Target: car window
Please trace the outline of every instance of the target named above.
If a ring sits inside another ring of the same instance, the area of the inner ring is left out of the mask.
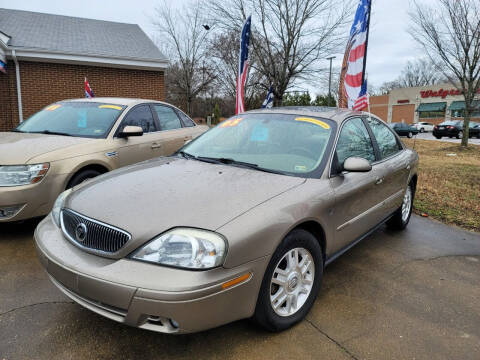
[[[368,123],[374,135],[378,145],[380,152],[381,157],[385,158],[390,156],[401,150],[394,134],[388,127],[378,120],[374,118],[367,118]]]
[[[177,129],[182,127],[180,120],[175,111],[171,108],[167,106],[161,105],[154,105],[154,109],[158,117],[160,124],[161,130],[168,130]]]
[[[345,160],[350,157],[360,157],[366,159],[371,163],[375,161],[375,152],[368,132],[361,118],[356,118],[347,121],[342,129],[337,143],[336,154],[339,167],[337,169],[341,169]]]
[[[17,127],[15,131],[31,133],[53,132],[62,133],[72,136],[99,138],[105,138],[125,108],[124,105],[111,104],[105,103],[74,101],[70,102],[66,101],[50,105],[33,115]]]
[[[178,113],[182,120],[184,126],[187,127],[192,127],[196,126],[192,119],[190,119],[187,115],[180,111],[178,111]]]
[[[144,133],[148,133],[157,131],[157,129],[150,109],[148,105],[141,105],[135,107],[131,110],[128,113],[122,122],[119,131],[120,133],[127,126],[137,126],[142,127]]]

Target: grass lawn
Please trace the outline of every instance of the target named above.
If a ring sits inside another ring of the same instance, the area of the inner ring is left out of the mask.
[[[463,149],[459,145],[446,142],[423,140],[418,140],[404,139],[404,143],[411,148],[415,147],[420,157],[419,168],[419,176],[414,207],[414,211],[418,214],[426,213],[431,217],[448,224],[456,225],[469,230],[480,232],[480,146],[470,145],[467,149]],[[450,156],[446,154],[456,154],[456,156]]]

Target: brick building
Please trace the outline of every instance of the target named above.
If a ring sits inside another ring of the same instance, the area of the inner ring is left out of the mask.
[[[0,60],[6,64],[6,73],[0,73],[0,131],[7,131],[45,106],[58,100],[84,97],[84,78],[87,77],[96,96],[110,96],[143,98],[161,100],[165,99],[164,76],[167,60],[138,25],[79,18],[6,9],[0,9]]]
[[[431,86],[421,87],[401,88],[392,90],[386,95],[374,96],[370,97],[370,108],[371,112],[388,122],[393,122],[416,123],[420,121],[424,121],[436,124],[448,120],[463,120],[463,114],[465,107],[463,95],[450,84],[440,84]],[[480,100],[475,102],[479,108],[473,115],[475,121],[480,121]]]

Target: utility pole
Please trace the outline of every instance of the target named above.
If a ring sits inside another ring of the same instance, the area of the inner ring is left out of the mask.
[[[326,59],[330,61],[329,81],[329,85],[328,98],[328,106],[330,107],[331,92],[331,88],[332,70],[332,60],[336,58],[335,56],[331,56]]]

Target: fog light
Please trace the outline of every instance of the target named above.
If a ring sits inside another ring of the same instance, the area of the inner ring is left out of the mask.
[[[16,205],[12,206],[0,207],[0,219],[5,218],[9,218],[13,217],[18,214],[18,213],[22,208],[25,205]]]

